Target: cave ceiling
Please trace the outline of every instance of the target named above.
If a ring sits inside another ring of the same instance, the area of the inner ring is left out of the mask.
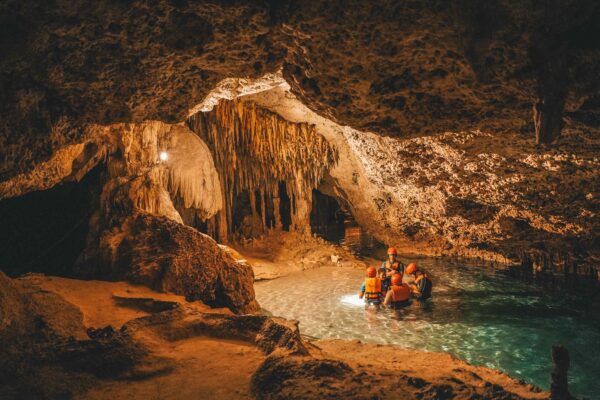
[[[597,24],[600,7],[596,1],[393,1],[248,1],[124,0],[107,2],[11,0],[0,3],[0,165],[0,179],[8,178],[50,157],[59,147],[82,140],[85,125],[158,120],[169,123],[182,122],[221,80],[233,77],[255,78],[281,70],[294,95],[318,114],[354,128],[392,136],[411,137],[447,131],[482,129],[492,132],[517,131],[526,134],[533,132],[531,110],[545,65],[560,56],[569,62],[564,79],[568,84],[567,111],[594,123],[599,106],[597,77],[600,70],[600,35]]]

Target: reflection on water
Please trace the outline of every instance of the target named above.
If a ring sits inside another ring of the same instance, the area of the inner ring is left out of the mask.
[[[553,344],[562,343],[570,350],[572,362],[570,377],[573,393],[596,399],[600,391],[600,354],[588,350],[600,342],[600,316],[583,300],[569,302],[549,296],[534,286],[508,278],[500,271],[460,265],[455,262],[439,259],[402,260],[406,262],[415,261],[427,269],[434,282],[434,299],[425,303],[416,302],[401,310],[382,310],[366,309],[355,299],[364,275],[363,271],[346,268],[325,268],[303,272],[271,281],[257,283],[255,287],[258,301],[268,312],[281,317],[299,320],[302,333],[320,338],[358,339],[362,341],[397,345],[408,348],[431,351],[447,351],[471,363],[496,368],[548,390],[551,365],[550,350]]]

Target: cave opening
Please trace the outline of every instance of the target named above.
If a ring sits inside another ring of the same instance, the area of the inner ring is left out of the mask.
[[[261,236],[269,226],[264,223],[262,208],[262,197],[259,191],[250,192],[249,190],[243,190],[234,196],[232,208],[232,227],[234,239],[248,239]]]
[[[385,258],[385,251],[387,247],[375,238],[362,227],[358,223],[347,205],[336,197],[325,193],[317,189],[313,189],[312,194],[312,203],[310,217],[310,226],[312,234],[334,244],[341,246],[359,258],[370,257],[381,258]]]
[[[279,212],[281,220],[282,229],[285,231],[289,231],[292,223],[292,202],[288,194],[285,182],[280,181],[278,186],[279,198]]]
[[[311,232],[315,235],[333,243],[339,244],[343,239],[345,235],[345,223],[348,218],[348,213],[343,210],[336,198],[325,194],[314,188],[312,194],[312,203],[310,219]]]
[[[275,205],[272,196],[269,196],[266,190],[263,194],[264,207],[265,217],[264,215],[265,221],[265,227],[268,229],[273,229],[276,225],[275,209]]]
[[[101,164],[95,167],[78,182],[65,182],[46,190],[30,192],[22,196],[0,201],[0,219],[3,225],[0,243],[0,265],[3,271],[10,276],[17,276],[31,272],[36,272],[61,276],[72,276],[74,263],[84,249],[91,215],[97,208],[101,190],[101,182],[105,165]]]
[[[247,224],[246,222],[247,218],[252,217],[253,213],[249,194],[247,190],[243,190],[234,197],[232,209],[232,216],[233,228],[235,232],[239,232]]]

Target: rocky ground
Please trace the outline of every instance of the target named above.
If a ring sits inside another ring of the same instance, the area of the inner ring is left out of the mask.
[[[237,260],[246,260],[254,272],[255,281],[273,279],[295,272],[317,268],[324,266],[332,266],[358,268],[366,268],[367,263],[358,259],[346,249],[332,244],[320,238],[297,232],[271,232],[264,237],[239,244],[232,244],[232,256]]]
[[[198,302],[188,302],[181,296],[158,293],[147,288],[121,282],[82,281],[70,279],[32,275],[13,280],[0,275],[1,293],[0,300],[2,340],[18,334],[20,339],[2,347],[0,392],[5,399],[42,398],[46,399],[69,398],[85,399],[120,398],[232,399],[237,398],[281,399],[346,398],[405,398],[409,399],[474,398],[533,399],[546,398],[547,394],[512,379],[501,373],[480,367],[474,367],[444,354],[422,353],[386,346],[365,345],[358,342],[308,342],[302,339],[296,323],[262,316],[237,316],[225,309],[211,309]],[[24,359],[24,346],[34,346],[37,361],[32,363]]]

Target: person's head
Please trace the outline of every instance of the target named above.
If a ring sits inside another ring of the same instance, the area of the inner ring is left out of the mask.
[[[392,262],[396,260],[397,256],[398,253],[396,248],[392,247],[389,247],[387,251],[388,259]]]
[[[405,270],[405,273],[414,275],[418,270],[418,268],[416,264],[414,263],[409,263]]]
[[[371,278],[376,277],[377,273],[377,272],[376,268],[371,266],[367,268],[366,273],[367,277]]]
[[[391,280],[392,285],[394,285],[398,286],[402,284],[402,280],[403,278],[402,274],[398,273],[392,275]]]

